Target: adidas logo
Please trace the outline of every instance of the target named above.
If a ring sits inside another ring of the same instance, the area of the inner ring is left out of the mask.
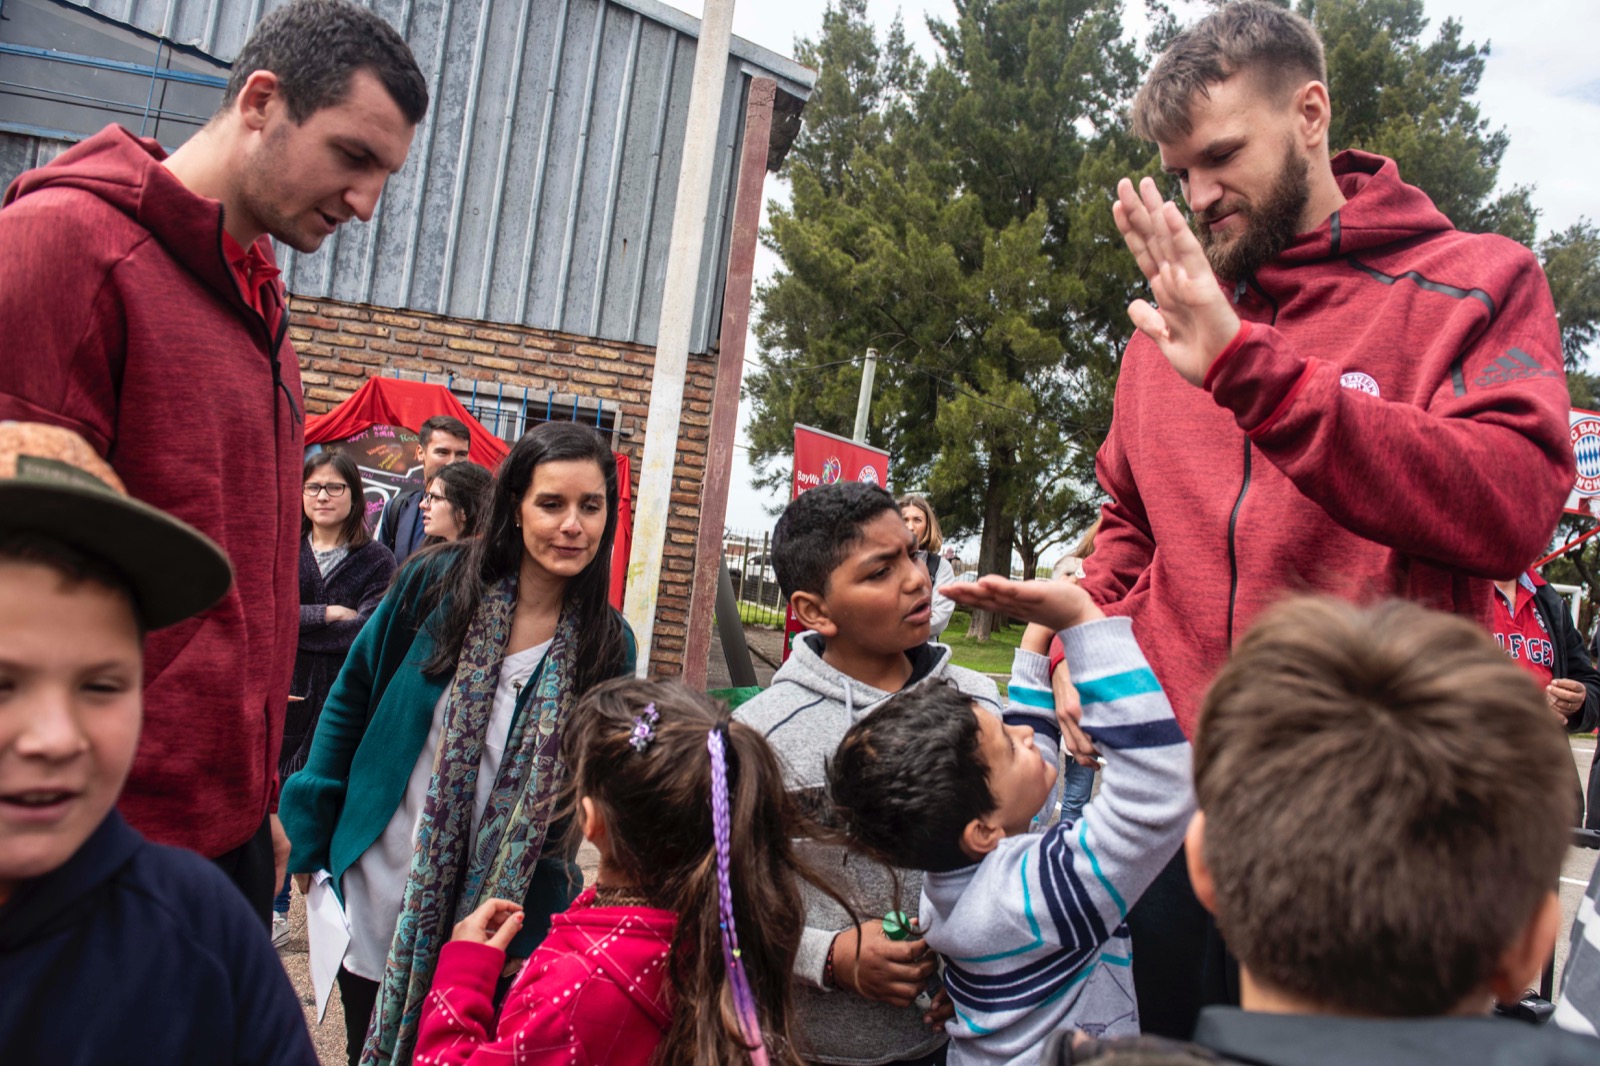
[[[1481,388],[1534,377],[1559,377],[1560,371],[1544,368],[1520,348],[1514,347],[1485,367],[1473,383]]]

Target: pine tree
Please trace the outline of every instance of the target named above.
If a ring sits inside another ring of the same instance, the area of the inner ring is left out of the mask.
[[[1125,302],[1138,274],[1115,232],[1108,201],[1117,176],[1151,170],[1155,153],[1127,136],[1120,116],[1142,72],[1139,53],[1123,36],[1117,0],[958,0],[956,22],[929,24],[943,57],[925,76],[908,61],[888,65],[901,73],[890,92],[825,95],[816,152],[790,156],[791,206],[773,212],[767,241],[784,259],[784,268],[763,291],[758,331],[764,367],[750,377],[753,458],[760,464],[788,454],[793,421],[843,433],[853,417],[861,354],[870,346],[882,352],[869,439],[894,453],[894,483],[927,487],[948,531],[980,533],[980,567],[1003,573],[1019,540],[1032,557],[1068,532],[1040,509],[1090,495],[1093,451],[1106,433],[1117,354],[1129,336]],[[894,29],[880,46],[857,3],[843,3],[830,13],[811,53],[848,66],[904,39]],[[835,136],[838,107],[857,117],[859,136]],[[971,633],[986,638],[991,620],[980,611]],[[1092,506],[1080,501],[1069,517],[1081,518]]]
[[[821,72],[801,136],[785,165],[792,200],[773,207],[765,240],[784,266],[759,292],[761,368],[750,375],[752,457],[768,485],[786,484],[795,421],[847,435],[853,423],[863,355],[870,346],[882,353],[868,439],[893,453],[893,484],[928,489],[948,534],[979,533],[981,568],[1006,573],[1015,549],[1031,571],[1047,548],[1088,524],[1096,502],[1092,458],[1109,425],[1118,361],[1131,332],[1125,308],[1144,283],[1111,222],[1110,199],[1118,178],[1157,172],[1154,148],[1131,138],[1122,115],[1151,57],[1177,29],[1160,0],[1145,0],[1155,27],[1142,47],[1123,36],[1120,0],[956,0],[956,20],[928,23],[941,55],[930,69],[912,53],[898,20],[881,36],[866,18],[865,0],[835,0],[815,41],[800,42],[799,59]],[[1297,0],[1326,41],[1334,118],[1331,146],[1384,153],[1460,227],[1534,243],[1539,219],[1527,187],[1499,190],[1499,167],[1510,140],[1475,103],[1489,51],[1465,40],[1461,23],[1446,19],[1430,38],[1422,0]],[[1600,333],[1600,230],[1582,221],[1534,245],[1550,276],[1574,395],[1594,398],[1583,360]],[[979,613],[969,634],[986,637],[991,620]]]
[[[1564,352],[1569,370],[1580,370],[1600,328],[1600,246],[1594,227],[1584,220],[1535,244],[1540,212],[1532,204],[1532,190],[1522,185],[1498,192],[1500,165],[1511,139],[1504,129],[1492,126],[1475,101],[1491,50],[1463,40],[1464,28],[1457,19],[1444,19],[1430,41],[1424,38],[1428,27],[1422,0],[1301,0],[1298,10],[1313,20],[1324,42],[1334,111],[1330,142],[1335,149],[1356,148],[1392,157],[1405,180],[1423,189],[1458,228],[1475,232],[1496,232],[1537,249],[1546,270],[1561,320]]]

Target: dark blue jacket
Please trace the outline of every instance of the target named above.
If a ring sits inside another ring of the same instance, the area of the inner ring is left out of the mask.
[[[425,485],[400,494],[390,500],[381,514],[376,539],[391,550],[397,564],[403,564],[420,548],[425,537],[419,504],[424,491]]]
[[[118,1066],[122,1064],[315,1066],[316,1060],[300,1005],[265,928],[234,885],[214,865],[192,852],[148,843],[113,811],[64,866],[22,885],[0,909],[0,1060],[9,1066]]]
[[[1209,1006],[1200,1013],[1192,1045],[1150,1036],[1078,1044],[1070,1028],[1056,1032],[1045,1046],[1040,1066],[1113,1066],[1154,1061],[1213,1062],[1220,1066],[1591,1066],[1600,1060],[1600,1039],[1563,1030],[1552,1024],[1538,1026],[1507,1018],[1457,1015],[1414,1018],[1376,1018],[1279,1014]]]
[[[1536,586],[1533,600],[1536,612],[1555,648],[1555,660],[1552,666],[1552,676],[1556,679],[1567,678],[1581,683],[1587,692],[1581,711],[1568,719],[1567,730],[1572,733],[1589,732],[1600,726],[1600,675],[1584,647],[1582,637],[1573,621],[1566,601],[1551,585],[1542,583]]]

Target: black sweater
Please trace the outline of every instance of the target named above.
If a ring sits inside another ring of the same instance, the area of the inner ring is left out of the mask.
[[[286,718],[284,739],[279,761],[280,776],[286,777],[304,765],[322,706],[358,633],[387,591],[396,569],[395,557],[383,544],[373,541],[352,551],[323,578],[308,540],[302,536],[299,564],[300,610],[299,644],[290,692],[305,699],[290,705]],[[326,609],[331,604],[356,610],[356,619],[330,622],[326,618]]]
[[[1569,732],[1587,732],[1600,726],[1600,675],[1584,648],[1582,639],[1560,594],[1547,583],[1536,587],[1534,599],[1535,609],[1549,634],[1556,653],[1551,675],[1556,679],[1569,678],[1582,684],[1587,692],[1580,712],[1568,719],[1567,728]]]

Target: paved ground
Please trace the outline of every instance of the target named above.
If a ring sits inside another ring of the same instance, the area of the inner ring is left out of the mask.
[[[320,1026],[316,1025],[314,999],[309,975],[304,920],[303,898],[295,894],[291,914],[292,935],[279,954],[301,998],[321,1062],[326,1066],[336,1066],[345,1062],[344,1022],[337,994],[332,996],[325,1020]],[[1566,956],[1568,928],[1596,864],[1598,852],[1571,849],[1563,866],[1560,889],[1564,920],[1557,948],[1557,982]],[[1573,755],[1581,777],[1586,783],[1595,747],[1594,737],[1583,737],[1572,740]],[[594,850],[586,844],[578,856],[587,880],[592,880],[597,859]],[[781,635],[764,631],[766,636],[756,636],[764,650],[771,644],[774,658],[781,647]],[[765,683],[770,677],[771,669],[757,660],[757,668]],[[713,647],[712,678],[720,661],[720,648]]]
[[[744,629],[745,638],[758,682],[763,688],[770,684],[771,676],[781,661],[783,634],[781,630],[751,626]],[[713,639],[708,660],[707,673],[707,688],[713,690],[733,687],[720,634],[713,629]]]

